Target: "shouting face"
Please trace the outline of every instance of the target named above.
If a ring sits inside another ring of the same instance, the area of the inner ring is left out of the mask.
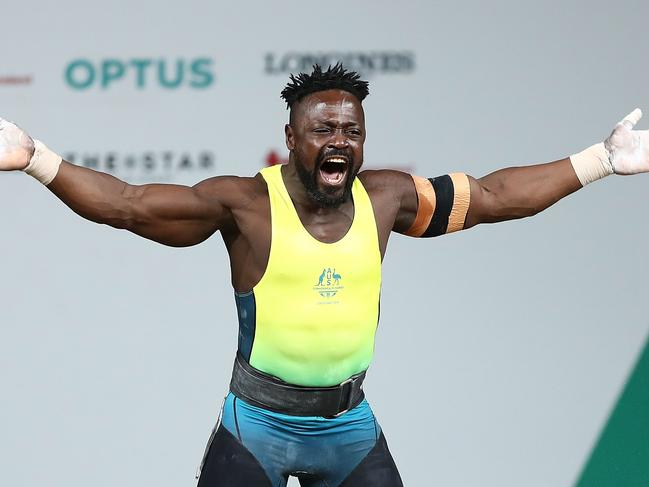
[[[363,162],[363,146],[365,139],[364,113],[361,104],[355,96],[343,90],[326,90],[309,95],[294,105],[291,110],[290,123],[285,127],[287,147],[290,151],[290,161],[294,166],[308,197],[320,207],[337,207],[350,199],[352,183]]]

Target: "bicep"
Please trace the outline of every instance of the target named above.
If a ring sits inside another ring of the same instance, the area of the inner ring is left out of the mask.
[[[236,185],[230,177],[219,177],[206,180],[192,187],[173,185],[157,185],[131,186],[125,189],[125,197],[132,203],[131,220],[123,227],[143,237],[171,246],[190,246],[201,242],[229,223],[231,216],[229,205],[231,192],[236,191]]]

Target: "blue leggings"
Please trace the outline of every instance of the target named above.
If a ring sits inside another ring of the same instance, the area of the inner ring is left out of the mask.
[[[206,452],[198,487],[262,487],[285,487],[289,474],[298,477],[302,487],[338,487],[350,486],[397,487],[403,485],[380,428],[366,400],[362,401],[358,406],[337,418],[301,417],[277,413],[251,405],[230,393],[225,399],[221,422],[214,431]]]

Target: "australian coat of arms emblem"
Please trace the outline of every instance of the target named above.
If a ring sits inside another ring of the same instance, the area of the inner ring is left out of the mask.
[[[317,279],[317,283],[315,284],[313,289],[319,293],[323,297],[334,297],[343,287],[341,283],[343,278],[336,270],[335,268],[324,268]]]

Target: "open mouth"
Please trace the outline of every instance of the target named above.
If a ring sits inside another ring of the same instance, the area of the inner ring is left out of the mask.
[[[334,186],[342,184],[344,180],[349,166],[347,158],[340,156],[330,156],[321,165],[319,169],[320,175],[326,184]]]

